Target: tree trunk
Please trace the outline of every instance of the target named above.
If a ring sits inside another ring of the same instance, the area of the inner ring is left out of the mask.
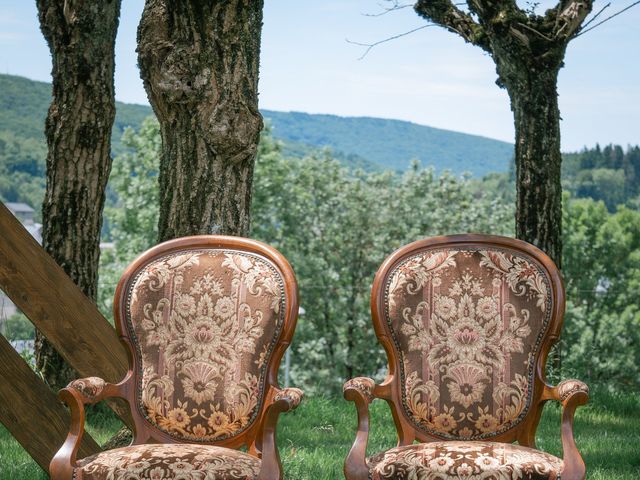
[[[530,89],[509,89],[515,124],[516,202],[516,237],[524,240],[537,246],[550,256],[560,269],[562,254],[562,200],[560,134],[560,117],[557,100],[556,79],[552,81],[529,79]]]
[[[516,237],[535,245],[549,255],[560,268],[562,253],[561,225],[562,221],[561,157],[560,144],[560,114],[558,105],[557,82],[567,45],[559,41],[555,46],[545,42],[543,50],[536,50],[536,44],[524,45],[510,36],[505,38],[496,37],[491,40],[491,51],[499,77],[497,83],[508,91],[514,117],[515,133],[516,195]]]
[[[514,114],[515,135],[516,191],[516,237],[535,245],[549,255],[560,269],[562,261],[562,209],[560,117],[557,95],[557,82],[566,46],[559,43],[555,49],[548,47],[545,56],[527,57],[525,51],[519,52],[510,43],[511,49],[505,48],[498,42],[494,42],[494,58],[499,76],[499,82],[505,86],[510,96],[511,107]],[[561,372],[561,342],[551,351],[550,358],[556,376]]]
[[[80,2],[37,0],[40,26],[52,54],[53,99],[49,109],[45,130],[48,146],[46,191],[43,206],[43,243],[46,250],[89,298],[95,299],[97,288],[100,237],[105,190],[111,167],[110,141],[115,112],[114,87],[114,48],[120,10],[120,0],[88,0]],[[41,334],[36,334],[36,363],[49,385],[55,389],[65,386],[74,373]]]
[[[222,2],[147,0],[138,31],[138,50],[140,71],[151,104],[160,122],[162,145],[159,176],[160,198],[159,239],[164,240],[186,235],[214,233],[246,236],[249,232],[252,177],[262,121],[258,108],[257,89],[263,2],[258,0],[230,0]]]

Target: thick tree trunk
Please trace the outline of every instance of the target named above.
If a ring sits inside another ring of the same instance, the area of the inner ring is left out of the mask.
[[[557,100],[556,79],[550,81],[529,78],[528,89],[509,89],[515,124],[516,193],[516,236],[539,247],[553,259],[557,265],[561,268],[562,246],[562,200],[560,134],[560,117]]]
[[[263,1],[257,0],[230,0],[222,2],[147,0],[138,32],[138,51],[141,74],[151,104],[159,120],[163,145],[160,162],[160,198],[159,239],[164,240],[186,235],[213,233],[245,235],[249,232],[252,178],[262,120],[258,107],[257,89]]]
[[[43,206],[43,241],[45,249],[84,292],[89,298],[96,299],[100,237],[105,190],[111,167],[110,141],[115,112],[113,75],[114,71],[114,48],[120,9],[120,0],[87,0],[79,2],[64,2],[53,0],[37,0],[40,24],[52,55],[53,98],[48,114],[45,131],[48,145],[46,194]],[[74,373],[41,334],[36,335],[36,363],[49,385],[56,389],[66,385]]]
[[[555,46],[544,44],[544,50],[536,51],[533,45],[523,46],[516,38],[492,38],[491,49],[499,78],[497,83],[508,91],[512,111],[514,115],[515,136],[516,192],[516,237],[536,245],[551,257],[557,265],[561,267],[562,247],[561,232],[562,206],[560,132],[560,114],[558,104],[557,81],[567,45],[559,41]]]

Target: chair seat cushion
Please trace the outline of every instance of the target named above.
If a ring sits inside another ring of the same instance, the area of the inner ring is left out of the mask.
[[[448,480],[452,479],[477,480],[552,480],[558,479],[562,468],[562,460],[556,457],[540,451],[517,445],[493,442],[455,441],[445,441],[410,445],[394,448],[371,457],[367,460],[370,472],[370,480]]]
[[[74,479],[101,480],[211,480],[256,480],[261,464],[259,459],[241,451],[221,447],[189,444],[144,444],[105,451],[78,461],[78,465],[74,472]]]

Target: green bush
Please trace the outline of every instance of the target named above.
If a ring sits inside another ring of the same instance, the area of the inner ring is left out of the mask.
[[[21,313],[16,313],[5,320],[4,330],[4,334],[7,339],[11,341],[18,340],[33,340],[35,337],[35,328],[28,318]]]

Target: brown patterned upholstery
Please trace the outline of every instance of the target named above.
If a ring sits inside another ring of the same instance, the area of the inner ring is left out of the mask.
[[[257,478],[260,468],[260,460],[243,452],[222,447],[188,444],[169,444],[138,445],[106,451],[80,460],[74,472],[74,479],[97,480],[107,479],[112,480],[253,480]]]
[[[562,469],[562,460],[549,454],[525,447],[506,443],[448,441],[411,445],[394,448],[374,456],[368,459],[371,480],[458,480],[462,479],[475,480],[550,480],[558,479]]]
[[[254,421],[263,401],[266,376],[266,366],[282,326],[284,298],[282,278],[274,266],[265,258],[251,253],[229,250],[208,248],[174,252],[155,259],[137,271],[127,290],[126,323],[138,357],[137,409],[152,425],[177,439],[192,442],[212,442],[232,437],[248,428]]]
[[[502,248],[480,247],[445,248],[441,247],[421,251],[404,259],[390,271],[385,284],[385,322],[399,357],[402,389],[401,412],[412,425],[429,435],[450,439],[484,439],[500,434],[521,422],[531,405],[536,361],[540,351],[542,339],[548,327],[552,310],[550,281],[540,264],[524,253]]]

